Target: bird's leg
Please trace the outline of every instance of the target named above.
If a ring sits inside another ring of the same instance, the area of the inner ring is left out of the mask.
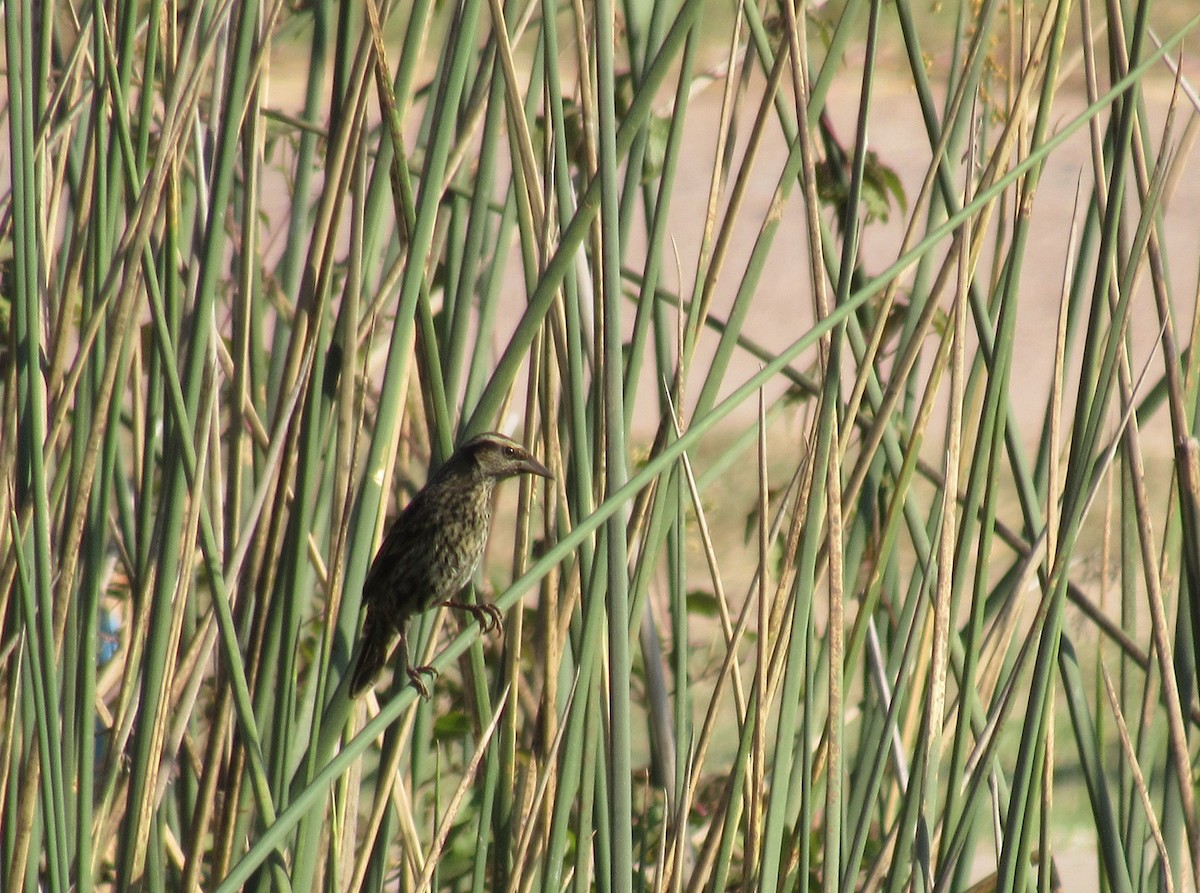
[[[427,665],[412,666],[409,662],[406,635],[402,634],[400,638],[399,647],[402,664],[411,683],[417,690],[422,698],[426,700],[430,699],[430,692],[422,676],[428,676],[432,679],[439,674],[434,667]]]
[[[431,696],[430,692],[424,680],[424,676],[428,675],[431,679],[439,674],[434,667],[427,665],[420,666],[411,666],[407,668],[407,674],[412,685],[416,688],[422,699],[429,700]]]
[[[446,607],[462,610],[471,614],[480,625],[483,632],[488,633],[495,631],[503,631],[503,616],[497,607],[490,603],[481,603],[477,604],[450,600],[441,603]]]

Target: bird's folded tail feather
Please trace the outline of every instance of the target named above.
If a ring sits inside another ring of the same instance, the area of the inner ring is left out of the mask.
[[[399,636],[394,627],[384,619],[374,617],[368,612],[356,657],[352,663],[349,693],[352,698],[360,697],[374,685],[387,662]]]

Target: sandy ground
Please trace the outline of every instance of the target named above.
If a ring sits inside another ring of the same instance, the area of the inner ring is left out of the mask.
[[[1031,210],[1030,231],[1020,291],[1014,385],[1016,420],[1024,434],[1033,438],[1040,429],[1053,366],[1054,343],[1069,231],[1086,203],[1091,166],[1087,128],[1077,131],[1050,155]],[[780,228],[744,331],[756,341],[776,351],[785,347],[810,324],[812,316],[802,204],[794,193],[783,210]],[[912,207],[932,158],[915,93],[902,82],[883,78],[875,94],[868,129],[869,145],[901,180]],[[682,271],[695,269],[712,161],[714,122],[719,114],[720,92],[715,87],[695,99],[689,113],[690,150],[673,200],[671,237],[678,248]],[[1190,172],[1176,179],[1165,213],[1166,257],[1177,300],[1176,323],[1185,335],[1191,321],[1200,246],[1200,178],[1194,175],[1196,151],[1191,146],[1182,166]],[[771,134],[756,164],[743,214],[716,297],[714,314],[723,317],[732,299],[758,228],[768,213],[787,152],[781,137]],[[863,266],[869,274],[881,272],[897,259],[907,221],[895,212],[889,222],[868,225],[862,243]],[[852,145],[859,97],[851,78],[842,78],[834,88],[828,105],[840,141]],[[1159,327],[1150,292],[1142,283],[1134,316],[1135,369],[1149,358]],[[1164,76],[1147,91],[1151,132],[1157,139],[1170,97],[1170,81]],[[1069,89],[1058,97],[1052,119],[1060,129],[1087,107],[1082,94]],[[984,255],[978,274],[986,286],[991,270],[990,256]],[[729,376],[739,383],[758,367],[752,362]],[[1151,364],[1150,379],[1161,374],[1161,360]],[[902,284],[911,281],[911,272],[902,275]],[[1081,199],[1075,194],[1082,180]]]
[[[1088,130],[1082,127],[1049,155],[1030,213],[1030,227],[1020,291],[1013,387],[1016,421],[1027,440],[1037,438],[1051,381],[1055,335],[1070,228],[1087,206],[1092,165]],[[879,274],[895,261],[932,155],[910,77],[878,77],[868,123],[868,144],[899,177],[909,202],[907,215],[896,209],[887,223],[874,222],[865,229],[861,247],[862,266],[868,274]],[[677,255],[664,265],[662,288],[691,295],[710,188],[723,86],[718,80],[694,94],[687,113],[686,145],[672,198],[669,240]],[[760,280],[743,333],[769,350],[782,350],[810,327],[813,315],[802,204],[795,189],[781,210],[780,226]],[[1176,298],[1176,324],[1185,340],[1197,291],[1197,259],[1200,255],[1200,176],[1195,175],[1197,150],[1187,141],[1178,167],[1186,173],[1172,181],[1164,215],[1165,255]],[[777,126],[771,126],[758,155],[715,295],[712,315],[724,319],[737,290],[758,231],[770,212],[788,150]],[[836,77],[827,105],[839,141],[852,148],[859,102],[858,74],[847,69]],[[302,104],[303,60],[289,53],[272,61],[269,105],[294,113]],[[1139,370],[1151,355],[1160,328],[1144,275],[1132,323],[1135,347],[1134,368]],[[1145,84],[1151,139],[1157,142],[1171,97],[1173,78],[1165,66]],[[1064,128],[1087,107],[1081,79],[1074,74],[1055,99],[1051,131]],[[657,425],[659,383],[648,375],[641,384],[635,418],[639,435],[649,435]],[[739,109],[735,166],[739,167],[763,83],[755,79]],[[514,247],[506,292],[514,325],[526,287]],[[725,394],[758,370],[759,361],[743,356],[729,373]],[[627,265],[637,270],[645,250],[635,241],[645,236],[639,232],[627,252]],[[990,246],[979,263],[976,279],[986,284],[993,274]],[[708,335],[696,360],[701,369],[717,337]],[[749,403],[733,419],[748,424],[756,411]],[[1183,98],[1178,116],[1183,122],[1197,113]],[[1162,374],[1160,360],[1150,363],[1148,381]],[[911,282],[912,268],[900,275],[902,288]],[[714,68],[721,51],[709,48]],[[806,369],[812,358],[804,357],[795,365]],[[697,375],[692,382],[693,398],[700,385]],[[626,309],[626,322],[631,325],[633,309]],[[717,207],[724,209],[729,188]]]

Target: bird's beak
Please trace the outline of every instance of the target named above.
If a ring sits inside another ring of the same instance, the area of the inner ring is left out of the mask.
[[[546,467],[531,456],[526,456],[521,463],[521,470],[524,472],[534,474],[553,481],[554,477]]]

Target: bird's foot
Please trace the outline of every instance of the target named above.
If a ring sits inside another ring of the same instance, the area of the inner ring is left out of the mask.
[[[409,666],[406,670],[407,674],[412,685],[416,688],[423,699],[430,700],[430,692],[422,676],[429,676],[431,680],[438,675],[438,671],[434,667],[427,665]]]
[[[447,607],[463,610],[471,614],[479,624],[484,633],[499,632],[503,630],[503,617],[500,611],[494,604],[488,603],[475,604],[455,601],[446,601],[442,604]]]

